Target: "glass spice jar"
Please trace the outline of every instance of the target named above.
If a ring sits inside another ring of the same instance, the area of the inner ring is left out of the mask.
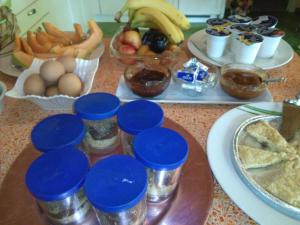
[[[98,155],[107,154],[116,147],[119,142],[119,131],[116,118],[116,114],[120,106],[120,100],[115,96],[111,94],[107,93],[93,93],[81,97],[75,101],[74,106],[74,111],[77,115],[79,117],[83,119],[87,131],[84,140],[84,147],[86,152]]]
[[[60,150],[58,151],[50,151],[42,155],[32,162],[26,174],[26,184],[30,192],[36,199],[39,208],[42,214],[50,224],[61,225],[67,225],[83,223],[88,219],[90,220],[91,216],[94,212],[84,193],[83,184],[89,169],[88,160],[84,153],[74,148]],[[98,224],[94,223],[90,222],[90,224]]]
[[[81,144],[86,132],[83,121],[78,117],[74,115],[70,114],[58,114],[56,115],[50,116],[40,121],[32,130],[31,134],[31,138],[32,142],[36,149],[42,152],[46,152],[56,150],[61,150],[66,148],[75,147],[81,148]]]
[[[132,148],[134,136],[144,130],[155,127],[159,127],[163,124],[164,118],[164,114],[162,108],[157,104],[147,100],[135,100],[124,105],[120,107],[117,117],[118,124],[121,130],[121,141],[124,153],[128,154],[133,156]]]
[[[179,182],[182,167],[188,156],[188,145],[184,138],[178,133],[171,129],[159,127],[146,130],[137,135],[134,141],[134,156],[142,163],[143,163],[147,170],[148,179],[147,196],[148,201],[153,202],[157,202],[168,199],[174,192]]]
[[[115,156],[110,156],[97,162],[90,171],[85,182],[84,188],[89,200],[96,210],[96,211],[100,224],[107,225],[140,225],[144,224],[147,212],[146,196],[147,182],[147,176],[145,168],[141,163],[132,157],[124,155],[113,155]]]

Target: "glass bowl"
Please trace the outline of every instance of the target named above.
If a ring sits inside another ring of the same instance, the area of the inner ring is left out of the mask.
[[[153,60],[149,61],[141,61],[129,66],[125,69],[124,78],[126,84],[132,92],[142,97],[153,97],[158,95],[165,91],[168,86],[169,86],[171,78],[171,70],[166,66],[160,64],[158,60]]]
[[[181,53],[181,44],[177,47],[169,49],[167,49],[161,53],[159,54],[153,53],[155,54],[147,55],[139,55],[138,53],[132,54],[122,54],[118,49],[120,44],[120,40],[119,40],[121,33],[127,29],[128,29],[127,26],[121,26],[114,35],[110,43],[110,55],[113,57],[117,58],[120,63],[127,65],[132,65],[136,63],[141,61],[158,60],[160,61],[160,64],[170,65],[176,63],[177,56],[178,57]],[[145,32],[149,30],[148,28],[139,28],[139,31],[142,37]]]
[[[267,83],[263,80],[268,79],[268,75],[265,71],[260,68],[253,65],[245,64],[240,64],[234,63],[232,64],[228,64],[221,67],[221,73],[220,84],[223,90],[231,96],[241,99],[251,99],[259,96],[267,89]]]

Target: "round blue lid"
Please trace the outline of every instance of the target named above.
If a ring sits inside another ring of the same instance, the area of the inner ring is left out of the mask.
[[[58,150],[71,147],[80,143],[84,137],[86,131],[82,120],[78,117],[74,115],[70,114],[58,114],[56,115],[47,117],[38,123],[33,129],[31,133],[31,139],[33,144],[38,150],[42,152],[46,152],[54,150]]]
[[[70,196],[82,187],[85,178],[87,174],[89,169],[89,165],[88,160],[84,153],[74,148],[64,149],[60,151],[51,151],[46,153],[42,155],[32,162],[26,174],[26,184],[29,190],[37,199],[45,201],[54,201],[63,199]]]
[[[117,112],[120,106],[120,100],[115,96],[111,94],[107,93],[93,93],[91,94],[85,95],[76,100],[74,104],[74,110],[76,114],[80,117],[84,119],[93,120],[105,119],[114,116]]]
[[[135,135],[144,130],[147,129],[161,126],[164,120],[164,114],[162,108],[157,104],[147,100],[137,100],[128,103],[122,106],[119,110],[117,117],[119,127],[124,131],[130,134]]]
[[[145,168],[140,162],[130,156],[120,155],[114,155],[104,159],[95,164],[89,172],[84,185],[85,192],[91,204],[99,210],[106,212],[118,212],[132,208],[142,199],[143,199],[147,188],[147,176]]]
[[[158,170],[164,169],[169,170],[175,169],[182,165],[186,160],[188,156],[188,145],[184,138],[180,134],[173,130],[166,128],[153,128],[144,131],[140,133],[135,137],[133,146],[134,152],[135,157],[143,163],[147,167]]]

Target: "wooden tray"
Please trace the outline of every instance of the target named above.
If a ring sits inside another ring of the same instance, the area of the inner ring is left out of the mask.
[[[164,126],[175,130],[185,137],[189,145],[189,157],[183,168],[180,183],[174,195],[167,201],[157,204],[148,204],[148,213],[145,225],[163,224],[166,225],[200,225],[205,223],[212,202],[213,186],[213,179],[206,156],[202,148],[192,136],[182,127],[169,119],[166,118]],[[25,224],[36,225],[40,225],[44,224],[42,217],[40,216],[33,198],[25,186],[24,177],[29,165],[40,153],[34,149],[32,144],[25,149],[16,160],[10,169],[3,182],[2,188],[0,190],[0,212],[1,210],[0,224],[7,225],[20,225]],[[93,223],[85,223],[90,225]]]

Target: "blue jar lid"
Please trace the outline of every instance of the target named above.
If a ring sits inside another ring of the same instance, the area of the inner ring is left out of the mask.
[[[140,162],[130,156],[122,155],[115,155],[106,158],[100,161],[93,166],[87,176],[84,187],[87,197],[94,207],[105,212],[120,212],[132,208],[144,198],[147,187],[147,176],[145,168]]]
[[[162,125],[164,120],[164,114],[162,108],[157,104],[147,100],[137,100],[128,103],[122,106],[119,110],[117,117],[119,127],[124,131],[130,134],[135,135],[144,130],[149,128],[158,127]]]
[[[68,149],[64,149],[60,151],[51,151],[44,154],[34,160],[27,171],[25,178],[27,187],[32,194],[34,196],[38,199],[44,201],[55,201],[64,199],[70,196],[79,190],[83,185],[84,179],[85,179],[89,169],[89,165],[88,160],[84,153],[74,148],[70,148]]]
[[[169,170],[175,169],[182,165],[186,160],[188,156],[188,145],[184,138],[180,134],[173,130],[166,128],[153,128],[144,131],[140,133],[135,137],[133,146],[134,152],[135,157],[143,163],[147,167],[158,170],[164,169]]]
[[[38,150],[42,152],[46,152],[54,150],[59,150],[73,146],[74,146],[80,143],[84,137],[86,131],[82,120],[78,117],[74,115],[70,114],[58,114],[56,115],[47,117],[38,123],[33,129],[31,133],[31,139],[33,144]]]
[[[76,114],[80,117],[84,119],[92,120],[96,120],[105,119],[114,116],[117,112],[120,106],[120,100],[115,96],[111,94],[107,93],[94,93],[86,95],[85,95],[76,100],[74,104],[74,110]]]

